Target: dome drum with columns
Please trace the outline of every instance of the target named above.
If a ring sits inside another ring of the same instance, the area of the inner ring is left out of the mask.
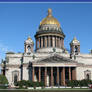
[[[50,9],[48,9],[48,13],[47,17],[42,20],[39,27],[37,32],[36,33],[35,37],[36,41],[36,51],[39,52],[49,52],[50,50],[51,48],[52,51],[53,48],[57,48],[57,52],[58,51],[62,52],[64,48],[64,40],[65,36],[60,26],[60,23],[56,20],[58,19],[55,19],[52,15],[52,10]],[[45,47],[45,50],[41,50],[44,49]],[[49,48],[49,50],[47,49],[46,48],[48,48]]]

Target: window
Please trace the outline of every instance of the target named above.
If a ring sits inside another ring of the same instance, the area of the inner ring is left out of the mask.
[[[32,51],[31,50],[31,47],[30,46],[26,47],[28,48],[28,52]]]
[[[90,78],[88,73],[86,76],[87,80],[91,79]]]
[[[79,47],[75,46],[75,50],[74,50],[76,55],[78,55],[78,48]]]
[[[18,80],[18,77],[15,73],[14,78],[14,82],[15,84]]]
[[[86,70],[85,72],[84,70],[84,75],[85,79],[90,80],[91,78],[91,71],[90,70]]]
[[[19,79],[19,71],[16,70],[12,72],[12,79],[13,83],[16,83]]]
[[[75,46],[75,53],[78,52],[78,48],[79,47]]]

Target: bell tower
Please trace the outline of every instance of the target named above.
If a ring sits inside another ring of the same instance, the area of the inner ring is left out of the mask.
[[[33,48],[34,44],[33,41],[30,36],[29,36],[25,42],[24,43],[24,52],[28,54],[31,54],[33,52]]]
[[[80,43],[76,38],[75,36],[74,39],[71,41],[70,46],[70,50],[71,48],[70,53],[73,55],[78,55],[80,52]]]

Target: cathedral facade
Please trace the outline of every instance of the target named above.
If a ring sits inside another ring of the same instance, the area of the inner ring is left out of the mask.
[[[48,15],[41,21],[38,29],[35,35],[36,45],[36,49],[34,52],[34,43],[30,36],[27,39],[24,43],[24,53],[20,53],[8,52],[6,54],[5,62],[6,61],[3,65],[2,63],[2,73],[6,76],[8,80],[10,85],[15,85],[13,84],[17,81],[24,80],[28,80],[42,82],[40,81],[44,82],[45,86],[56,86],[58,85],[63,86],[61,85],[65,86],[67,81],[70,80],[74,80],[91,79],[92,81],[92,55],[90,54],[81,54],[80,51],[80,42],[74,36],[74,38],[70,43],[70,53],[66,50],[64,46],[64,42],[65,34],[64,34],[60,25],[60,24],[57,19],[52,16],[52,10],[50,9],[48,9]]]

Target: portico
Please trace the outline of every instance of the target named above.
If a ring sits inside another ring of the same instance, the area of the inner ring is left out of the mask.
[[[34,67],[32,68],[33,72],[32,74],[33,74],[32,78],[33,76],[33,81],[37,81],[42,82],[40,81],[44,82],[45,86],[53,86],[66,85],[66,82],[69,80],[76,80],[76,67]]]
[[[32,74],[31,72],[32,76],[32,81],[36,82],[36,81],[40,82],[44,82],[45,86],[63,86],[67,85],[67,81],[70,80],[76,80],[76,68],[77,64],[76,62],[69,59],[67,59],[58,55],[55,54],[55,55],[48,57],[47,57],[44,59],[42,59],[33,63],[32,66]],[[30,77],[29,79],[31,79]]]

